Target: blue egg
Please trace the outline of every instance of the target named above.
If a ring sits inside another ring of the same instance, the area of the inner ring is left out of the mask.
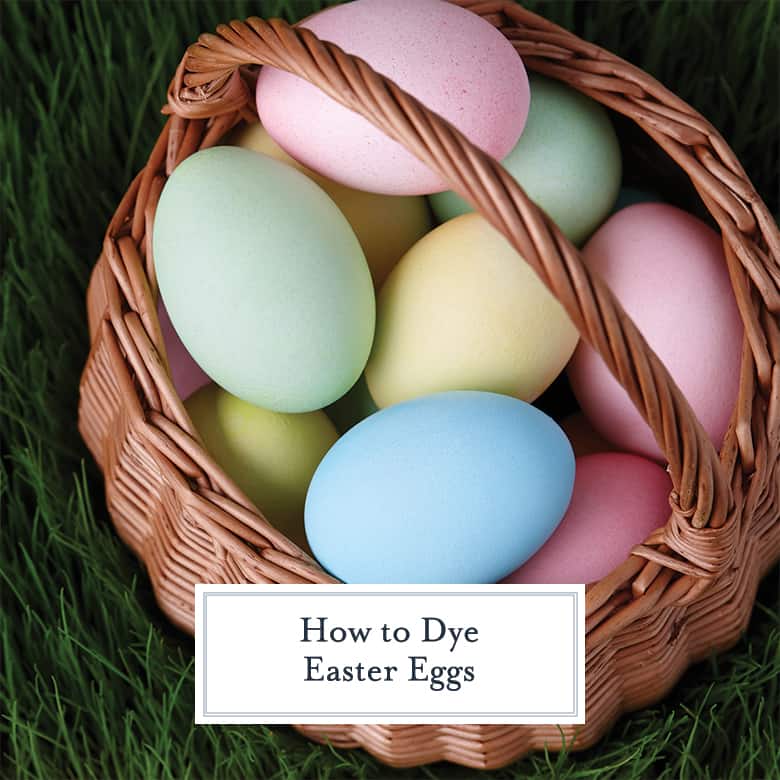
[[[329,450],[314,474],[306,499],[305,524],[309,545],[322,566],[347,583],[490,583],[498,581],[532,556],[553,533],[568,507],[573,488],[575,463],[569,440],[553,420],[534,407],[516,398],[487,392],[453,391],[417,398],[379,411],[352,428]]]

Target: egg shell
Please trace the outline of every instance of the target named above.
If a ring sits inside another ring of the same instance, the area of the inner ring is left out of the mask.
[[[325,454],[338,438],[337,430],[322,411],[299,414],[276,413],[253,405],[239,399],[211,383],[189,398],[185,406],[210,455],[262,512],[271,524],[304,549],[308,549],[304,529],[304,507],[306,494],[312,475]]]
[[[495,27],[472,12],[440,0],[358,0],[326,9],[300,25],[365,61],[461,130],[472,142],[495,158],[502,159],[515,144],[525,124],[529,101],[528,79],[523,65],[513,47]],[[258,77],[256,98],[260,120],[280,146],[301,163],[327,177],[357,189],[400,195],[427,194],[445,189],[445,183],[421,161],[358,114],[338,104],[312,84],[283,71],[265,66]]]
[[[727,270],[720,237],[699,219],[667,204],[640,203],[626,208],[611,217],[590,240],[583,251],[583,261],[606,282],[669,371],[716,446],[721,445],[737,397],[743,329]],[[650,429],[595,351],[582,341],[567,370],[572,387],[582,409],[595,429],[619,449],[665,460]]]
[[[553,532],[569,504],[574,474],[574,458],[567,439],[552,419],[524,402],[503,395],[465,391],[432,395],[381,410],[351,429],[333,446],[316,470],[307,495],[305,514],[306,532],[312,550],[325,569],[349,583],[490,583],[506,575],[534,553]]]
[[[615,452],[594,454],[577,458],[574,487],[570,505],[562,521],[550,538],[538,552],[503,582],[519,584],[562,584],[595,582],[608,574],[627,559],[633,547],[641,543],[656,529],[664,525],[670,513],[668,499],[672,484],[668,474],[657,464],[639,456]]]
[[[379,410],[368,390],[364,375],[361,375],[355,385],[343,396],[324,410],[341,434],[345,432],[364,419]]]
[[[519,140],[502,162],[503,166],[518,182],[532,200],[555,221],[565,235],[575,244],[581,244],[610,213],[620,186],[622,166],[620,148],[616,134],[608,115],[602,106],[569,86],[533,73],[530,79],[531,102],[526,125]],[[437,219],[444,221],[472,210],[471,206],[455,192],[447,191],[430,197]]]
[[[346,219],[324,191],[300,172],[266,156],[245,149],[223,146],[196,152],[176,168],[163,189],[156,212],[153,236],[154,259],[160,290],[177,333],[194,359],[212,379],[236,396],[274,411],[303,412],[319,409],[339,398],[353,385],[363,370],[373,339],[375,304],[371,278],[361,247]]]
[[[577,458],[594,453],[611,451],[612,447],[592,426],[585,416],[580,411],[561,420],[559,424],[563,431],[567,435]]]
[[[502,235],[478,214],[470,213],[451,220],[425,236],[407,252],[385,282],[378,297],[375,342],[365,372],[370,393],[380,408],[408,399],[440,391],[466,389],[499,392],[532,401],[547,388],[566,365],[578,340],[578,333],[565,312],[529,266]]]
[[[160,297],[157,308],[158,316],[174,388],[181,400],[185,400],[202,387],[210,383],[210,379],[194,360],[181,341],[172,324],[164,304]]]
[[[289,156],[270,136],[258,121],[240,128],[228,139],[229,143],[267,155],[296,168],[313,180],[329,195],[342,212],[354,230],[364,252],[376,289],[380,286],[392,268],[406,251],[432,227],[432,216],[426,199],[421,196],[390,196],[353,189],[328,179],[310,170]]]

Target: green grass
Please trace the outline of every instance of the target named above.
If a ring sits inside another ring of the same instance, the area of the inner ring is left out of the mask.
[[[288,728],[193,727],[192,641],[168,626],[155,604],[145,572],[114,535],[105,508],[102,482],[76,431],[77,381],[88,349],[83,294],[107,221],[134,172],[142,166],[160,128],[165,88],[186,43],[221,20],[253,14],[299,16],[318,8],[318,2],[135,2],[68,5],[0,2],[0,206],[3,252],[0,310],[1,507],[0,628],[0,776],[26,778],[262,778],[266,779],[472,777],[474,773],[444,765],[394,774],[360,751],[339,751],[311,744]],[[497,778],[771,778],[780,776],[780,632],[777,569],[762,586],[750,629],[736,648],[691,670],[665,703],[624,718],[598,747],[581,754],[537,754],[493,775]],[[649,69],[709,117],[732,145],[775,215],[778,211],[778,7],[776,2],[611,2],[591,3],[532,3],[550,17]]]

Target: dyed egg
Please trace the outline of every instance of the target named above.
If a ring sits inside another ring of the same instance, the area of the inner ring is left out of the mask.
[[[531,102],[527,122],[520,139],[504,160],[502,164],[524,189],[529,197],[557,223],[563,233],[575,244],[583,242],[608,215],[617,195],[621,179],[621,153],[617,137],[607,113],[599,104],[565,84],[534,74],[530,78]],[[471,205],[451,191],[431,196],[430,200],[438,220],[444,221],[471,210]]]
[[[428,396],[381,410],[351,429],[332,447],[315,472],[306,498],[305,521],[309,545],[324,568],[348,583],[490,583],[507,574],[532,555],[552,533],[568,507],[574,476],[574,460],[570,445],[554,421],[535,408],[519,400],[497,394],[462,391]]]
[[[184,404],[209,453],[253,503],[260,509],[271,524],[300,546],[307,550],[304,528],[304,506],[306,494],[312,475],[325,454],[338,438],[335,428],[322,411],[299,414],[275,413],[240,400],[212,383],[197,392]]]
[[[153,237],[154,259],[161,293],[177,333],[194,359],[213,380],[239,398],[275,411],[304,412],[321,408],[343,395],[361,374],[371,347],[374,327],[374,294],[371,278],[361,247],[345,218],[324,191],[300,172],[266,156],[245,149],[223,146],[201,151],[184,160],[167,181],[157,207]]]
[[[610,451],[612,447],[592,426],[587,419],[580,411],[565,418],[558,423],[569,439],[576,457],[580,457],[596,453]]]
[[[461,130],[472,142],[495,158],[502,159],[513,147],[523,129],[528,111],[529,89],[525,68],[510,42],[495,27],[472,12],[439,0],[359,0],[332,7],[307,19],[302,26],[363,60]],[[286,72],[265,65],[259,74],[256,97],[259,117],[271,136],[295,159],[328,178],[357,189],[399,195],[417,195],[440,191],[447,186],[436,174],[399,144],[358,114],[338,104],[318,88]]]
[[[579,335],[564,310],[510,243],[481,217],[473,213],[454,218],[425,236],[405,255],[387,279],[378,297],[375,343],[365,371],[370,393],[380,408],[415,397],[441,391],[463,389],[499,392],[531,401],[544,391],[563,369],[575,348]]]
[[[241,128],[229,139],[232,144],[259,152],[296,167],[319,185],[333,200],[350,223],[364,251],[375,286],[379,287],[398,260],[416,241],[431,229],[432,225],[430,210],[426,199],[421,196],[397,197],[355,190],[328,179],[304,167],[281,149],[258,122]]]
[[[325,409],[326,414],[340,432],[344,433],[359,422],[378,410],[376,405],[371,396],[366,383],[364,375],[361,375],[355,385],[343,396]]]
[[[186,349],[174,329],[166,309],[161,299],[159,299],[157,308],[159,320],[174,388],[181,399],[185,400],[196,391],[210,382],[209,378],[197,364]]]
[[[641,543],[655,530],[665,524],[670,513],[668,498],[672,485],[669,475],[657,464],[638,456],[622,453],[600,453],[577,458],[574,487],[570,505],[562,521],[550,538],[538,552],[503,582],[521,584],[548,584],[591,583],[599,580],[627,559],[633,547]]]
[[[604,279],[671,374],[716,446],[720,447],[737,397],[743,329],[727,270],[720,237],[700,220],[667,204],[642,203],[628,207],[615,214],[596,232],[583,251],[584,262]],[[596,352],[583,341],[575,353],[568,370],[571,385],[581,407],[595,429],[618,448],[664,460],[651,431]]]

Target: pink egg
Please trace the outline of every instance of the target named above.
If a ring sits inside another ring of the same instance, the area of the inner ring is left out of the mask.
[[[577,458],[573,494],[567,513],[551,537],[536,554],[502,581],[506,583],[526,584],[589,583],[601,579],[627,558],[632,548],[646,539],[651,532],[665,524],[669,515],[668,496],[673,486],[668,474],[657,464],[639,456],[622,453],[598,453]]]
[[[210,382],[210,379],[191,356],[177,334],[174,328],[161,297],[158,301],[158,315],[174,386],[181,400],[185,400],[196,391]]]
[[[513,148],[525,125],[530,99],[527,73],[514,48],[497,29],[474,13],[441,0],[356,0],[315,14],[301,25],[367,61],[370,65],[452,123],[480,148],[500,160]],[[262,68],[257,85],[257,108],[262,123],[274,140],[295,159],[326,177],[354,188],[386,194],[409,195],[434,193],[448,188],[445,182],[401,146],[356,113],[345,108],[302,79],[268,66]]]
[[[700,220],[670,205],[644,202],[624,209],[612,216],[589,240],[582,254],[586,264],[606,281],[685,395],[717,449],[721,444],[737,399],[743,329],[727,270],[720,236]],[[634,452],[665,461],[650,429],[595,351],[581,341],[567,369],[574,393],[594,429],[620,449]]]

